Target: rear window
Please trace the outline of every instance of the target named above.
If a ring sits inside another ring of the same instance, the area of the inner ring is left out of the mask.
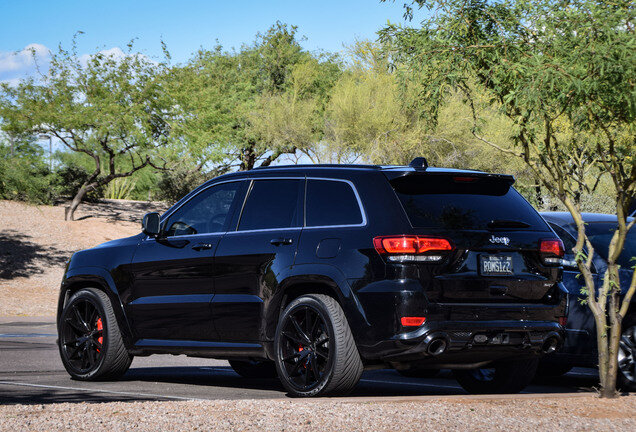
[[[300,226],[299,221],[299,214],[301,191],[301,186],[305,183],[301,180],[255,180],[249,193],[239,222],[239,231],[250,230],[287,228]]]
[[[500,221],[504,230],[520,229],[540,231],[549,231],[547,224],[530,204],[506,181],[501,179],[438,175],[411,175],[394,179],[391,183],[410,220],[412,226],[424,228],[457,229],[471,229],[478,230],[489,229],[489,225],[494,221]],[[504,228],[506,223],[513,226]],[[520,225],[514,228],[514,223]]]
[[[306,225],[310,227],[321,226],[354,225],[361,224],[363,220],[359,204],[352,188],[348,183],[340,181],[330,180],[318,180],[310,179],[307,184],[306,213]]]
[[[617,224],[613,223],[601,223],[595,222],[587,224],[586,231],[587,235],[594,248],[594,251],[600,255],[603,259],[608,260],[609,245],[614,234],[617,228]],[[628,231],[623,250],[617,261],[620,266],[624,268],[630,268],[636,264],[636,232],[633,228]]]

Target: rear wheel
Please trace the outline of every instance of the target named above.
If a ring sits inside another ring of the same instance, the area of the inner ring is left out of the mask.
[[[617,384],[620,389],[624,391],[636,391],[636,315],[630,315],[623,320],[623,325],[621,337],[619,344]]]
[[[453,370],[453,374],[460,385],[468,392],[474,394],[488,394],[517,393],[524,389],[532,380],[536,374],[539,361],[538,359],[532,359],[528,360],[504,361],[494,363],[490,368],[482,368],[467,370]]]
[[[111,303],[107,295],[102,291],[90,288],[80,290],[71,297],[62,312],[58,325],[58,345],[63,365],[72,378],[80,380],[104,380],[118,378],[128,370],[133,357],[129,355],[124,345]]]
[[[276,367],[282,384],[292,396],[305,397],[333,394],[345,394],[352,390],[359,380],[363,370],[363,366],[344,312],[335,299],[325,295],[311,294],[295,299],[285,308],[277,327],[275,341]]]
[[[229,364],[236,373],[245,378],[256,379],[269,379],[277,377],[276,368],[274,362],[265,360],[249,360],[245,361],[241,360],[229,360]]]

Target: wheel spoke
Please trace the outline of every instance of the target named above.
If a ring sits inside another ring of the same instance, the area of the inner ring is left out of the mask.
[[[328,354],[326,354],[322,352],[316,347],[315,353],[319,356],[326,360],[328,359]]]
[[[83,328],[75,322],[74,317],[66,317],[65,321],[76,333],[80,334],[84,334],[85,330],[84,328]]]
[[[316,363],[316,359],[315,355],[311,355],[309,360],[309,366],[308,370],[310,368],[314,377],[315,381],[319,381],[320,379],[320,374]]]
[[[282,335],[286,337],[293,342],[298,345],[302,345],[304,343],[302,340],[295,336],[283,330]]]
[[[290,316],[289,318],[295,328],[297,333],[302,339],[304,344],[310,344],[311,342],[310,340],[303,330],[300,325],[293,316]]]
[[[82,329],[82,331],[87,331],[88,327],[86,323],[82,317],[77,307],[77,305],[73,305],[73,312],[75,316],[76,320],[76,324],[77,324],[81,325]]]

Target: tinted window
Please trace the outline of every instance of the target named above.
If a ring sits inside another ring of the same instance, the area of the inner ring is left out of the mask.
[[[589,223],[586,229],[586,233],[595,250],[603,259],[607,260],[609,249],[609,244],[617,227],[615,223]],[[632,259],[636,256],[636,231],[632,228],[627,234],[623,250],[617,261],[620,266],[624,268],[630,268],[636,264],[636,260]]]
[[[229,183],[224,183],[207,189],[193,197],[171,215],[165,225],[166,229],[166,235],[171,236],[175,236],[219,232],[224,231],[229,211],[236,194],[240,186],[240,182],[233,182]]]
[[[321,180],[309,180],[307,185],[306,214],[306,226],[313,226],[346,225],[361,224],[363,219],[357,199],[351,186],[347,183],[339,181]]]
[[[299,216],[298,212],[301,187],[303,181],[299,180],[255,180],[244,207],[239,225],[239,230],[250,230],[294,227],[299,226]]]
[[[547,231],[548,227],[546,223],[528,202],[505,180],[490,178],[475,178],[441,175],[412,175],[398,178],[391,182],[411,222],[414,227],[453,229],[487,229],[490,222],[495,221],[521,223],[519,227],[501,228],[506,230],[517,229],[526,229]]]

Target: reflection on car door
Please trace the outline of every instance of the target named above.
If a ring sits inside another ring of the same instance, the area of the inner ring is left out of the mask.
[[[292,179],[258,179],[251,182],[236,231],[230,230],[221,240],[215,255],[215,296],[212,303],[212,309],[215,327],[221,341],[262,341],[263,303],[268,301],[277,282],[278,274],[293,264],[302,224],[302,204],[304,185],[304,178]]]
[[[139,339],[213,340],[216,336],[211,316],[210,303],[213,297],[214,253],[235,208],[245,182],[236,181],[214,185],[197,194],[162,221],[163,238],[145,240],[138,246],[131,266],[133,275],[132,288],[128,297],[124,299],[127,314]],[[144,341],[150,345],[154,342]]]

